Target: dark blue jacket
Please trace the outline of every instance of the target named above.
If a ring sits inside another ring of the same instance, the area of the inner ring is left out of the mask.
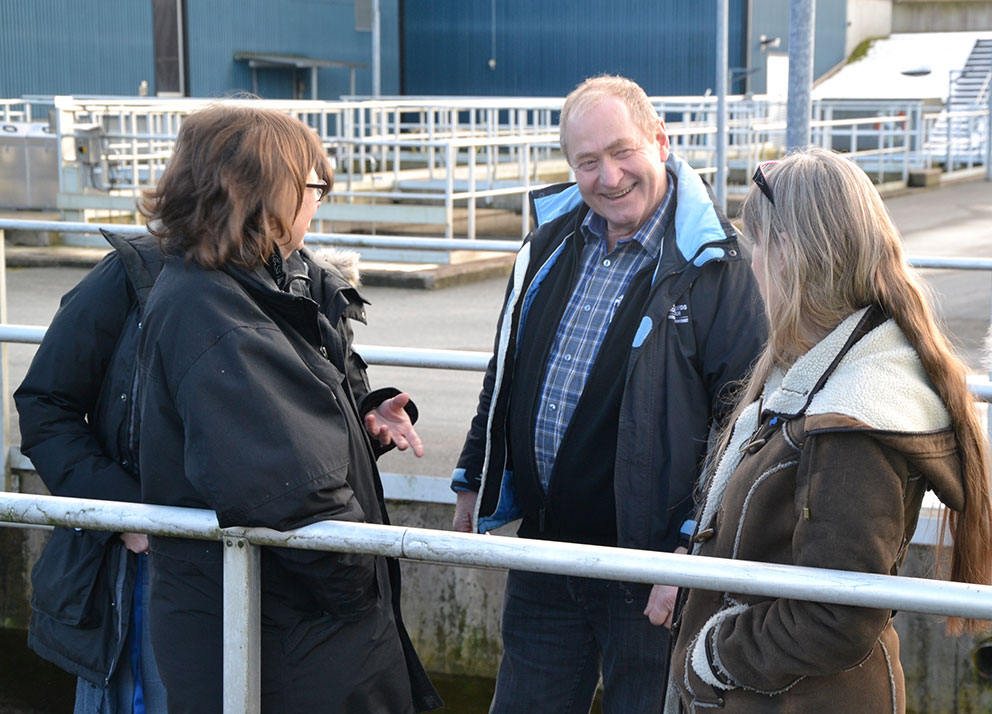
[[[613,476],[617,546],[672,551],[678,543],[679,529],[693,507],[692,492],[702,466],[713,425],[729,411],[732,390],[747,373],[766,339],[766,320],[755,280],[742,256],[734,228],[714,204],[706,186],[691,168],[672,154],[666,166],[670,180],[676,181],[675,214],[668,227],[625,361],[626,372],[618,419]],[[575,261],[562,260],[588,211],[575,186],[558,186],[535,195],[534,214],[538,224],[519,251],[498,326],[494,354],[485,378],[479,405],[451,483],[454,489],[479,490],[475,527],[483,533],[523,516],[525,525],[543,522],[541,510],[555,514],[557,532],[578,535],[589,525],[573,517],[578,510],[569,504],[570,487],[556,488],[553,474],[546,499],[536,484],[518,482],[507,441],[513,380],[526,371],[542,370],[546,354],[520,342],[537,295],[565,265],[575,267]],[[522,528],[520,534],[554,538],[554,534],[535,532]]]
[[[163,261],[155,238],[148,236],[130,238],[104,233],[116,250],[108,255],[65,296],[14,398],[19,414],[22,452],[29,457],[51,493],[58,496],[139,502],[136,393],[137,335],[142,306]],[[56,528],[32,572],[33,591],[28,643],[38,654],[69,672],[105,687],[119,662],[128,629],[137,558],[126,549],[116,533]]]

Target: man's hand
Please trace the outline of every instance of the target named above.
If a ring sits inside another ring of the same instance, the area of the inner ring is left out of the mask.
[[[126,548],[130,551],[137,554],[143,554],[148,552],[149,548],[148,536],[144,534],[126,532],[120,534],[120,538],[124,543]]]
[[[474,491],[458,491],[454,515],[452,525],[453,530],[460,532],[468,533],[472,532],[472,522],[476,504],[478,497],[478,493]]]
[[[658,626],[662,625],[670,629],[672,625],[674,611],[676,603],[678,588],[674,586],[655,584],[652,589],[644,613],[653,625]],[[680,554],[687,554],[687,549],[680,546],[674,552]]]
[[[411,447],[417,457],[423,456],[424,451],[421,440],[404,408],[411,398],[405,393],[401,393],[384,401],[377,407],[369,412],[364,419],[366,429],[370,436],[384,446],[388,446],[391,442],[401,451]]]

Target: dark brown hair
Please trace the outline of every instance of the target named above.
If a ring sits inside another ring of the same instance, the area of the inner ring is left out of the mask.
[[[301,207],[307,179],[311,168],[330,186],[333,179],[325,153],[316,133],[288,114],[238,103],[219,103],[191,114],[183,121],[172,156],[156,188],[145,192],[139,208],[149,222],[149,231],[161,239],[165,252],[180,255],[211,270],[233,261],[251,269],[267,260],[277,246],[290,240],[292,224]]]

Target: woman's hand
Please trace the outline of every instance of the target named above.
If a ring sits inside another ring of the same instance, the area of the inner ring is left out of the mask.
[[[147,534],[132,533],[126,532],[120,534],[120,538],[124,543],[126,548],[130,551],[137,554],[143,554],[148,552],[149,548],[149,542]]]
[[[401,393],[384,401],[365,416],[364,421],[366,429],[370,436],[384,446],[393,443],[400,451],[411,447],[416,457],[421,457],[424,452],[421,440],[404,408],[411,398],[405,393]]]

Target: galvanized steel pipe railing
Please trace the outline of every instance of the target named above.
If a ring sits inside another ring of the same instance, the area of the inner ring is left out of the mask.
[[[516,253],[522,244],[519,240],[474,240],[470,242],[466,239],[379,235],[367,235],[311,232],[306,234],[305,241],[308,246],[321,245],[331,245],[360,248],[385,248],[434,251],[463,250]],[[142,235],[148,232],[146,226],[129,224],[108,224],[77,222],[24,220],[20,219],[0,219],[0,229],[44,231],[62,233],[97,234],[101,229],[127,236]]]
[[[414,348],[355,344],[354,348],[368,364],[431,369],[448,369],[462,371],[485,371],[491,357],[491,353],[478,351]],[[40,344],[47,328],[43,327],[8,324],[0,324],[0,343],[9,342],[31,344]],[[992,384],[989,380],[973,377],[968,380],[968,389],[977,401],[992,402]]]
[[[912,578],[634,550],[394,526],[327,521],[285,533],[263,528],[220,528],[213,511],[184,508],[0,492],[0,523],[74,527],[222,541],[223,545],[224,714],[257,714],[260,708],[260,561],[258,545],[373,554],[441,564],[513,569],[644,583],[657,583],[739,593],[950,616],[992,619],[992,587]]]
[[[503,568],[646,583],[656,583],[864,607],[891,609],[947,616],[992,619],[992,586],[764,563],[501,536],[468,534],[439,530],[327,520],[285,533],[267,528],[219,527],[214,511],[179,507],[0,492],[0,522],[140,533],[207,540],[244,539],[253,545],[372,554],[443,564],[493,568]]]

